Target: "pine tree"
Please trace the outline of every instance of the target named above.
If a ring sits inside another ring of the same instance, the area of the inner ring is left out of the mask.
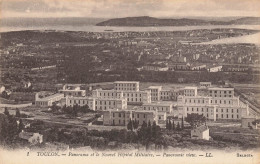
[[[150,120],[149,120],[147,128],[147,136],[150,140],[152,137],[152,128]]]
[[[168,118],[166,121],[166,128],[168,131],[169,127]]]
[[[146,128],[147,127],[147,123],[144,121],[143,120],[142,128]]]
[[[16,109],[16,117],[20,118],[21,116],[20,111],[17,107]]]
[[[133,129],[135,129],[135,121],[137,120],[134,120],[132,121]]]
[[[177,129],[175,128],[175,124],[173,120],[172,126],[172,130],[173,130]]]
[[[24,129],[24,125],[22,121],[22,119],[19,120],[18,132],[20,132]]]
[[[184,118],[182,116],[181,128],[182,129],[184,129]]]
[[[10,114],[7,108],[5,108],[4,114],[7,116],[11,115]]]
[[[178,130],[180,130],[180,126],[179,122],[178,122],[176,130],[180,131]]]
[[[136,119],[135,121],[134,126],[135,129],[138,129],[139,123]]]
[[[152,137],[153,139],[157,139],[157,135],[158,135],[156,122],[154,120],[152,127]]]
[[[127,125],[127,129],[133,131],[133,124],[131,118]]]
[[[171,120],[169,120],[169,124],[168,127],[169,125],[169,130],[172,130],[172,127]]]

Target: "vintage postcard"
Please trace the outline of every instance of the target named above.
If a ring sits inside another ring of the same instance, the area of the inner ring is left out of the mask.
[[[0,164],[93,163],[101,164],[105,163],[118,164],[125,163],[156,164],[160,163],[237,164],[260,164],[260,158],[260,35],[260,0],[255,0],[0,0]]]

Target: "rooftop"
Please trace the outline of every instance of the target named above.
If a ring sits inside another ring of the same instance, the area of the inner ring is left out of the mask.
[[[58,93],[54,94],[43,98],[41,98],[37,101],[47,101],[57,97],[64,96],[64,94]]]
[[[113,83],[139,83],[139,81],[116,81]]]
[[[151,89],[155,89],[162,88],[162,86],[150,86],[147,88]]]
[[[201,132],[203,132],[209,129],[208,126],[204,125],[197,127],[192,130],[195,130]]]
[[[231,91],[235,89],[233,88],[220,88],[214,87],[216,88],[208,88],[208,90],[230,90]]]
[[[197,89],[197,87],[186,86],[184,89]]]
[[[173,105],[173,103],[171,102],[155,102],[153,103],[143,103],[143,106],[166,106]]]

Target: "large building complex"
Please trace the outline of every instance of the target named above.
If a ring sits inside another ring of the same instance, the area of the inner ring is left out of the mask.
[[[66,85],[57,94],[46,96],[40,96],[36,93],[36,99],[35,103],[37,106],[46,107],[51,106],[53,102],[60,102],[61,106],[65,105],[71,107],[76,105],[83,106],[88,105],[91,110],[104,111],[104,125],[119,125],[126,126],[130,119],[134,120],[135,119],[140,122],[154,122],[152,121],[160,122],[165,121],[168,116],[172,116],[181,118],[193,113],[201,114],[210,120],[237,120],[249,115],[249,111],[248,106],[240,102],[239,97],[234,96],[234,88],[212,87],[211,82],[201,82],[199,85],[199,89],[195,86],[187,86],[183,88],[173,89],[163,89],[162,86],[151,86],[144,90],[140,90],[139,86],[139,82],[133,81],[117,81],[113,83],[114,88],[109,90],[98,89],[92,90],[92,95],[87,98],[84,90],[80,90],[80,87],[73,87]],[[129,111],[128,104],[139,105],[130,109]]]

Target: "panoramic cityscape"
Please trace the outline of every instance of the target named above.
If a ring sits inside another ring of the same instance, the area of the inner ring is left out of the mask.
[[[14,1],[2,3],[5,16],[1,19],[0,38],[0,148],[8,150],[15,150],[26,149],[26,153],[37,151],[39,156],[50,156],[40,152],[63,152],[63,156],[88,156],[87,151],[103,152],[102,157],[114,156],[113,152],[120,152],[117,156],[132,156],[153,157],[149,152],[163,152],[162,157],[174,156],[168,152],[197,151],[203,151],[238,152],[235,157],[254,157],[248,152],[259,153],[260,101],[260,63],[259,59],[260,47],[260,18],[253,14],[253,10],[241,16],[233,15],[231,10],[228,15],[221,15],[215,18],[208,9],[209,17],[199,15],[189,16],[178,15],[174,16],[156,15],[135,10],[129,15],[122,14],[120,10],[116,10],[120,16],[93,16],[94,8],[87,18],[80,16],[70,8],[66,10],[68,4],[64,3],[62,8],[54,9],[55,4],[48,1],[33,2],[28,0],[26,4]],[[47,14],[68,12],[74,16],[40,17],[30,17],[28,13],[40,14],[39,6],[46,3],[54,8],[46,10]],[[15,3],[26,11],[21,18],[14,17],[21,11],[10,5]],[[163,6],[168,15],[168,8],[160,3],[156,1],[149,5],[158,5],[157,14]],[[150,10],[152,7],[145,3],[143,7]],[[104,12],[111,13],[109,4]],[[123,151],[136,153],[119,154]],[[189,158],[195,155],[186,154]],[[118,2],[117,6],[125,6]],[[207,153],[205,157],[212,157]],[[189,10],[188,6],[183,11]],[[7,14],[13,15],[8,18]]]

